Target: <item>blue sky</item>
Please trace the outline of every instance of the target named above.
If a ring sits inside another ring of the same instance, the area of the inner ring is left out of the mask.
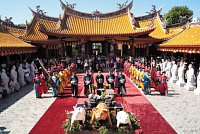
[[[32,19],[32,15],[28,7],[29,5],[33,10],[38,5],[40,5],[42,9],[46,11],[48,16],[58,17],[59,13],[63,12],[62,11],[61,9],[59,0],[1,0],[0,9],[0,11],[1,19],[4,20],[6,15],[8,17],[13,17],[12,21],[16,24],[23,23],[25,23],[26,20],[30,21]],[[194,17],[200,17],[200,0],[134,0],[132,9],[131,11],[137,16],[145,15],[145,13],[151,9],[151,5],[156,5],[157,9],[163,6],[162,14],[166,13],[169,10],[174,6],[182,6],[186,5],[187,6],[192,10],[194,11]],[[76,3],[77,3],[76,10],[90,13],[96,10],[98,10],[104,13],[113,11],[117,10],[117,3],[125,3],[126,0],[63,0],[63,2]],[[131,0],[129,0],[130,3]]]

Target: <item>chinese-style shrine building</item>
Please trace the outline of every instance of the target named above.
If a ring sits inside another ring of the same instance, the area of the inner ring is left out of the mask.
[[[50,17],[40,12],[37,12],[31,9],[30,9],[33,15],[31,22],[26,24],[26,28],[15,27],[5,23],[2,26],[7,32],[16,37],[37,47],[37,56],[45,58],[58,57],[78,55],[94,55],[98,54],[107,55],[130,55],[134,56],[138,55],[143,56],[148,56],[156,54],[157,50],[166,51],[183,51],[183,48],[175,49],[177,48],[171,45],[166,45],[166,42],[171,40],[188,29],[187,24],[185,23],[169,27],[166,26],[162,17],[160,14],[161,9],[151,11],[148,15],[136,17],[130,11],[132,7],[133,1],[132,1],[127,5],[122,7],[118,10],[114,12],[106,13],[102,13],[98,11],[91,13],[86,13],[75,10],[72,6],[64,4],[62,1],[60,1],[63,12],[59,16],[58,18]],[[194,52],[197,52],[196,47]],[[161,43],[165,42],[164,44]]]

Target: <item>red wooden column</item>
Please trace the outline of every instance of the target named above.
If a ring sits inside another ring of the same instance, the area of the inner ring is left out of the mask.
[[[135,47],[133,43],[130,48],[131,50],[131,56],[134,57],[135,57]]]

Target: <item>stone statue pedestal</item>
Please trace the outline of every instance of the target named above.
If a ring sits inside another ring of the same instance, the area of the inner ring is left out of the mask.
[[[196,88],[195,90],[194,88],[194,94],[195,94],[200,96],[200,88]]]
[[[181,87],[185,87],[184,86],[186,83],[185,82],[177,81],[176,84],[177,85]]]
[[[187,84],[183,87],[189,91],[194,91],[194,90],[196,87],[192,85]]]

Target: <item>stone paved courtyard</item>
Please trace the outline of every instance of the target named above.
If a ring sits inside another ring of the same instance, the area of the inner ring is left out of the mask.
[[[47,109],[53,103],[55,99],[51,95],[51,93],[44,94],[42,99],[35,99],[35,93],[32,89],[32,85],[27,85],[29,86],[24,87],[18,92],[15,93],[0,101],[0,134],[27,134],[37,122]],[[146,97],[161,114],[169,123],[179,134],[200,134],[200,96],[194,95],[193,91],[188,91],[173,84],[169,83],[169,97],[160,96],[158,92],[154,91],[151,95],[146,95]]]
[[[166,98],[166,96],[160,96],[159,92],[153,90],[152,95],[146,95],[146,97],[151,103],[161,114],[167,121],[176,131],[179,134],[200,134],[200,96],[195,95],[192,91],[188,91],[182,87],[180,87],[174,84],[170,83],[168,83],[169,89],[169,94]]]
[[[35,93],[32,87],[32,85],[28,85],[28,86],[23,87],[20,91],[8,96],[8,97],[2,100],[0,100],[0,134],[27,134],[33,127],[41,117],[48,108],[54,101],[55,99],[52,95],[51,93],[44,94],[42,99],[36,99],[35,97]]]

